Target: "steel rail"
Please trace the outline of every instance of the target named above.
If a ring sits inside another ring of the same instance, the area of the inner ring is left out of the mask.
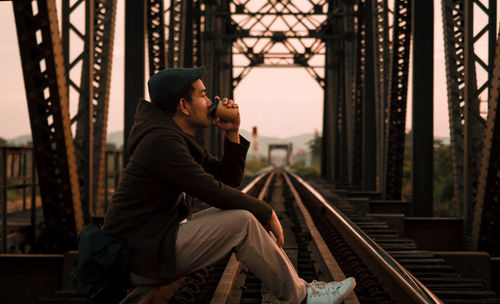
[[[235,253],[232,253],[230,258],[222,275],[218,285],[212,297],[211,304],[230,303],[234,302],[232,291],[235,290],[235,279],[242,268],[242,264],[238,261],[236,259]],[[266,175],[267,177],[265,183],[258,196],[259,201],[263,199],[267,193],[272,180],[275,174],[275,170],[270,170],[263,173],[256,178],[248,185],[241,191],[248,194]],[[239,292],[238,299],[241,295],[241,292]]]
[[[292,172],[286,172],[296,180],[303,189],[313,196],[311,197],[316,200],[324,210],[326,215],[335,227],[352,247],[360,256],[370,270],[383,275],[379,281],[387,292],[399,303],[443,303],[439,298],[426,287],[407,270],[393,258],[372,239],[348,218],[335,207],[330,205],[321,194],[301,178]]]
[[[346,277],[341,268],[333,256],[331,252],[317,228],[309,212],[303,202],[298,192],[291,181],[287,173],[285,171],[283,175],[286,182],[291,191],[297,205],[304,218],[305,223],[311,235],[312,240],[324,261],[330,276],[336,281],[341,281],[347,278]],[[360,302],[355,293],[353,292],[345,299],[343,303],[348,304],[359,304]]]

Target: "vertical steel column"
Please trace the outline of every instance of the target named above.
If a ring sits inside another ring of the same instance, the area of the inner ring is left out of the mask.
[[[94,158],[93,154],[94,150],[94,104],[93,100],[94,96],[93,76],[94,54],[94,0],[85,0],[85,30],[83,58],[79,96],[76,131],[74,143],[76,152],[77,160],[78,173],[80,181],[80,190],[82,202],[82,207],[85,223],[90,222],[94,191],[93,190],[94,167],[93,162]]]
[[[412,52],[413,66],[412,84],[413,88],[412,119],[412,178],[413,216],[432,216],[433,212],[433,62],[433,36],[434,27],[433,0],[417,0],[412,2],[412,35],[413,39]]]
[[[365,65],[363,97],[363,161],[363,188],[366,190],[376,190],[376,157],[377,153],[376,132],[375,92],[374,65],[373,21],[372,23],[373,13],[372,7],[368,2],[364,7],[363,17],[365,21]]]
[[[373,24],[374,62],[375,99],[377,143],[377,160],[376,164],[377,180],[377,187],[384,183],[383,172],[385,157],[385,145],[384,145],[386,125],[385,120],[385,112],[387,108],[387,101],[391,96],[387,94],[387,90],[390,86],[390,59],[389,36],[390,31],[388,17],[388,7],[387,0],[377,0],[371,2],[374,15],[372,19]]]
[[[145,83],[145,4],[144,0],[126,0],[125,5],[125,79],[124,85],[125,89],[124,100],[125,104],[124,111],[124,144],[123,165],[126,165],[130,156],[127,148],[128,136],[131,130],[135,114],[136,105],[139,99],[144,97]]]
[[[339,79],[335,79],[334,65],[335,59],[335,53],[334,42],[332,38],[326,39],[325,56],[324,100],[323,113],[323,133],[322,137],[321,172],[322,177],[329,180],[335,181],[336,174],[335,167],[338,163],[337,152],[336,148],[338,145],[337,140],[337,129],[338,109],[335,101],[335,82]]]
[[[31,242],[34,243],[36,239],[37,235],[36,218],[37,220],[36,199],[37,187],[36,183],[37,183],[36,173],[35,152],[33,148],[31,156],[31,182],[32,186],[31,197],[31,211],[30,216],[31,214],[30,221],[31,232],[30,234]]]
[[[32,132],[34,149],[34,154],[36,158],[46,231],[46,240],[45,244],[48,252],[62,252],[76,248],[77,233],[82,229],[83,222],[74,147],[69,116],[67,87],[63,56],[63,49],[58,27],[55,1],[51,0],[41,1],[17,1],[13,3],[19,45]]]
[[[384,195],[386,199],[401,200],[405,134],[405,126],[409,62],[411,31],[411,0],[395,0],[395,11],[393,35],[392,72],[390,94],[390,105],[387,119],[388,123],[386,132],[385,145],[386,145],[385,154]]]
[[[365,71],[366,33],[365,18],[364,13],[366,4],[365,0],[359,2],[357,14],[356,30],[357,34],[356,59],[356,75],[353,111],[353,144],[352,157],[353,161],[352,166],[352,184],[358,186],[362,185],[363,179],[363,164],[361,160],[363,159],[363,113],[364,95]]]
[[[473,201],[473,176],[474,172],[473,163],[473,135],[474,121],[472,116],[471,109],[477,103],[474,99],[476,96],[474,65],[473,23],[474,19],[473,12],[474,0],[464,0],[465,7],[464,8],[464,57],[465,75],[464,98],[464,157],[463,162],[464,173],[463,177],[464,187],[463,191],[464,205],[465,229],[466,235],[470,236],[470,232],[472,227]]]
[[[475,206],[474,221],[472,235],[472,250],[484,250],[489,252],[491,256],[500,256],[500,177],[500,113],[499,109],[500,85],[500,39],[497,43],[495,60],[491,78],[492,80],[490,93],[488,117],[485,132],[483,150],[480,171],[480,175],[477,194],[477,199]]]
[[[106,141],[107,121],[109,98],[112,50],[114,38],[114,24],[116,9],[116,0],[97,0],[77,1],[72,3],[68,0],[62,1],[63,13],[62,35],[65,65],[67,73],[67,78],[69,85],[68,90],[70,97],[73,92],[69,89],[73,88],[79,97],[78,113],[72,118],[72,123],[76,122],[76,129],[75,142],[79,172],[81,190],[87,222],[91,213],[104,212],[101,207],[103,190],[102,185],[103,173],[102,164]],[[70,53],[70,46],[80,47],[74,41],[70,43],[70,33],[83,41],[83,47],[77,55]],[[79,28],[80,8],[85,2],[85,28]],[[80,84],[73,80],[74,76],[72,72],[76,69],[81,63]]]
[[[450,133],[453,161],[455,198],[457,202],[457,213],[462,213],[465,218],[466,232],[466,241],[471,249],[472,216],[479,176],[479,163],[481,156],[484,132],[486,123],[480,112],[481,98],[485,99],[485,92],[490,86],[493,57],[493,43],[496,32],[496,1],[490,0],[487,8],[485,4],[486,0],[442,0],[448,91],[448,97],[450,121]],[[481,37],[488,36],[488,60],[474,51],[474,44],[482,43]],[[488,16],[488,23],[484,26],[477,24],[475,30],[473,19],[475,8]],[[483,77],[485,73],[489,77]]]
[[[355,18],[354,5],[350,3],[351,4],[346,5],[346,14],[344,20],[344,31],[349,38],[344,41],[345,45],[345,72],[346,112],[346,155],[347,177],[347,183],[351,185],[353,184],[353,164],[355,161],[353,152],[354,146],[354,115],[355,105],[356,77],[357,45],[357,38],[355,30]]]
[[[464,169],[463,176],[464,188],[463,190],[466,239],[468,247],[472,248],[472,237],[474,205],[476,198],[477,184],[479,177],[479,163],[481,156],[484,133],[485,121],[480,115],[480,96],[483,91],[489,87],[491,76],[491,70],[475,52],[474,45],[484,33],[491,27],[487,26],[475,36],[474,31],[474,12],[475,4],[479,5],[482,4],[480,0],[465,0],[464,19],[465,32],[464,39],[464,55],[465,75],[464,98],[464,154],[463,165]],[[486,82],[481,85],[476,78],[477,73],[476,64],[481,67],[489,74]],[[496,20],[489,19],[489,23],[494,22],[496,25]],[[496,11],[494,15],[496,18]]]
[[[325,29],[327,36],[325,40],[325,58],[324,113],[323,141],[324,157],[321,162],[326,162],[324,166],[326,170],[324,176],[339,185],[348,183],[347,168],[346,110],[346,102],[345,93],[347,80],[345,76],[345,67],[344,40],[337,37],[343,37],[345,30],[344,18],[338,12],[343,11],[344,8],[340,1],[330,1],[328,4],[328,11],[330,16]],[[337,15],[333,16],[332,15],[336,9]]]
[[[2,194],[0,202],[1,211],[1,222],[2,244],[2,253],[7,253],[7,195],[7,157],[8,151],[7,146],[0,150],[2,151],[1,168],[1,188]]]
[[[224,37],[227,33],[231,24],[230,15],[223,12],[229,12],[229,0],[219,0],[217,1],[205,2],[205,10],[203,15],[204,21],[204,31],[202,34],[203,39],[200,47],[198,48],[201,52],[201,64],[207,68],[203,78],[208,91],[213,96],[217,96],[231,98],[233,97],[232,60],[232,41]],[[223,136],[221,131],[212,126],[198,137],[208,149],[212,153],[216,155],[222,155],[222,148]]]
[[[93,117],[94,130],[93,165],[93,189],[94,193],[93,197],[94,209],[97,215],[104,215],[105,210],[104,203],[104,197],[106,190],[104,187],[105,171],[104,161],[105,163],[108,115],[113,51],[116,8],[116,0],[95,0],[94,54],[93,71],[94,98]]]
[[[464,170],[463,165],[464,161],[463,148],[464,138],[463,134],[464,96],[464,92],[463,87],[465,82],[464,59],[464,0],[442,0],[442,11],[444,38],[445,59],[447,83],[448,106],[448,110],[450,126],[450,139],[452,154],[452,161],[454,184],[454,188],[455,210],[457,214],[462,214],[464,205],[463,193],[464,195],[463,174]]]

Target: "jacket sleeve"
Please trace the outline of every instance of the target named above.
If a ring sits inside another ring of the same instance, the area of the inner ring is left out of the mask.
[[[153,177],[167,184],[174,185],[177,189],[195,197],[215,207],[222,209],[244,209],[250,211],[263,225],[267,225],[271,217],[272,209],[267,203],[250,196],[215,179],[211,174],[207,173],[201,165],[197,163],[189,153],[185,143],[182,139],[174,135],[164,134],[155,138],[151,143],[149,150],[149,159],[147,166]]]
[[[206,172],[211,174],[218,180],[232,187],[238,187],[241,183],[244,171],[246,155],[250,144],[246,139],[240,136],[240,144],[232,142],[225,137],[224,138],[224,149],[223,156],[221,160],[207,153],[206,156],[202,161],[202,165]]]

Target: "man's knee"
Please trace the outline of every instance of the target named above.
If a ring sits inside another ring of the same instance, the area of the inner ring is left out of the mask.
[[[258,223],[258,221],[252,213],[246,210],[240,209],[237,209],[233,210],[228,210],[228,218],[231,224],[229,225],[234,226],[239,228],[236,229],[240,229],[246,227],[250,225],[254,225]]]

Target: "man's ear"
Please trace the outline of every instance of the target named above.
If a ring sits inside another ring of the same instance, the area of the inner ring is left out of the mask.
[[[179,101],[178,107],[182,114],[187,115],[185,116],[190,116],[190,105],[188,101],[184,98],[181,98]]]

